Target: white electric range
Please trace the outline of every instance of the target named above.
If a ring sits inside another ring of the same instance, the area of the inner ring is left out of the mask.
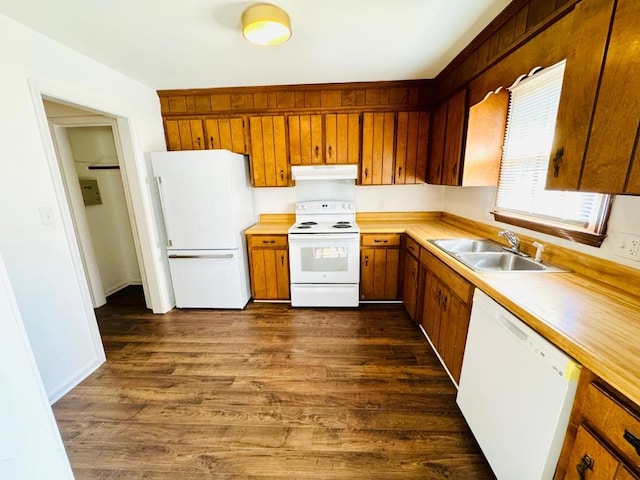
[[[291,304],[295,307],[356,307],[359,303],[359,289],[360,263],[359,259],[360,231],[355,218],[355,201],[309,201],[296,203],[296,221],[288,231],[290,275],[291,281]]]

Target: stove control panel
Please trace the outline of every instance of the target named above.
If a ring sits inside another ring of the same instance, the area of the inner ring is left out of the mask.
[[[355,213],[355,202],[347,201],[307,201],[305,202],[300,202],[296,203],[295,210],[297,214],[332,214]]]

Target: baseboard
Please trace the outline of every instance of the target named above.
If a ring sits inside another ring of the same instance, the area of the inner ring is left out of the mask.
[[[47,396],[49,400],[50,405],[52,405],[60,399],[101,366],[105,362],[94,356],[91,363],[85,366],[65,382],[50,392],[47,392]]]

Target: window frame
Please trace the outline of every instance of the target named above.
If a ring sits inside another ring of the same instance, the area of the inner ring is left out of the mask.
[[[497,188],[494,208],[491,213],[496,221],[520,227],[558,237],[570,241],[596,247],[600,247],[606,237],[607,225],[611,212],[614,196],[605,194],[600,204],[600,211],[593,226],[594,232],[550,219],[546,221],[542,215],[531,215],[509,210],[502,210],[497,206],[498,194]],[[510,93],[509,106],[509,116],[512,109],[512,97],[511,90],[522,81],[531,77],[543,69],[537,66],[529,74],[519,77],[509,89]],[[509,126],[509,117],[505,134],[505,144],[503,148],[503,157],[500,164],[501,172],[506,148],[507,130]],[[542,176],[546,179],[546,170]],[[591,193],[589,192],[574,192],[578,193]],[[499,188],[500,178],[497,183]],[[547,162],[547,169],[550,162]]]

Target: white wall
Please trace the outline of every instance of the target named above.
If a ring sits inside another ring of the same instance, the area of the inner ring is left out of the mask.
[[[90,170],[89,165],[119,165],[111,127],[98,126],[88,127],[67,128],[71,150],[74,159],[75,169],[79,179],[93,179],[97,181],[102,201],[101,205],[84,206],[105,294],[106,296],[128,285],[142,283],[125,199],[120,169],[98,170]]]
[[[615,248],[620,233],[632,234],[640,236],[640,217],[637,213],[640,209],[640,197],[622,196],[615,196],[612,212],[608,225],[607,237],[600,248],[592,247],[575,243],[552,236],[494,221],[493,216],[489,213],[494,207],[496,187],[446,187],[444,198],[444,211],[465,217],[501,228],[505,228],[534,238],[541,239],[543,243],[548,243],[557,245],[635,268],[640,268],[640,262],[626,259],[615,255]]]
[[[0,397],[0,478],[15,480],[57,480],[73,478],[66,454],[34,360],[3,262],[0,256],[0,349],[0,383],[2,390]]]
[[[33,100],[34,91],[125,118],[120,123],[130,124],[133,132],[123,139],[131,154],[127,171],[135,181],[134,196],[138,207],[136,220],[152,227],[145,174],[147,168],[143,152],[165,149],[159,102],[155,91],[44,37],[0,14],[0,44],[2,48],[2,74],[0,78],[0,157],[2,164],[0,180],[0,253],[4,256],[8,273],[45,388],[50,399],[56,400],[105,360],[86,286],[77,280],[75,274],[79,255],[66,227],[70,218],[66,203],[58,203],[61,182],[51,160],[53,149],[42,104]],[[153,293],[157,302],[168,301],[167,273],[161,261],[156,237],[145,238],[146,268],[163,279]],[[41,206],[51,215],[53,223],[44,225],[39,214]],[[141,179],[136,176],[136,165],[142,174]]]
[[[358,212],[386,212],[409,211],[442,211],[445,187],[422,184],[421,185],[383,186],[355,186],[355,193],[356,208]],[[296,201],[295,187],[279,188],[254,188],[254,199],[256,214],[269,213],[293,213]]]

